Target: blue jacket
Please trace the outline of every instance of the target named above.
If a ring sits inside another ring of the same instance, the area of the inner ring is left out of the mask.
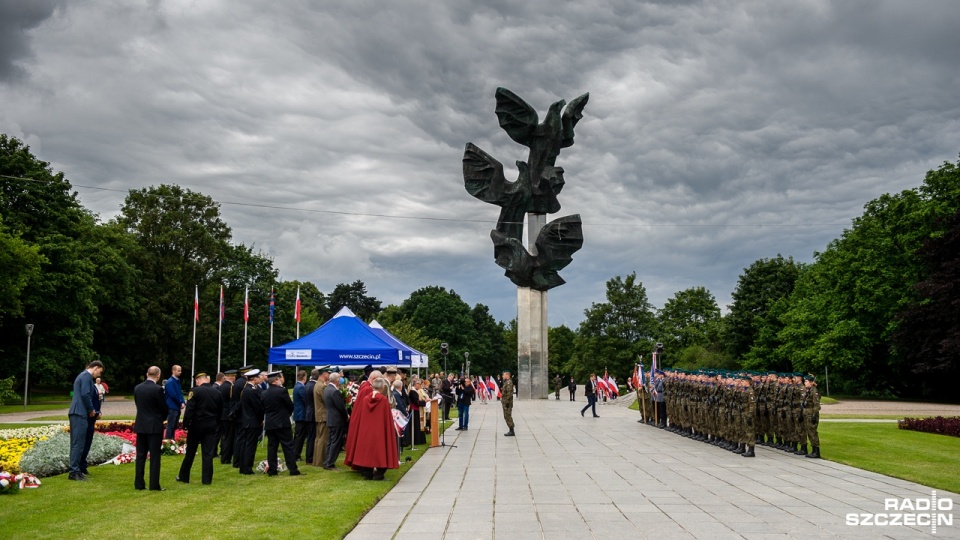
[[[182,404],[185,404],[185,402],[180,381],[178,378],[171,376],[165,383],[164,391],[166,398],[166,404],[169,409],[180,409]]]
[[[305,394],[305,384],[297,380],[293,390],[293,421],[307,421],[306,413],[303,401]]]
[[[95,410],[94,401],[91,397],[97,395],[93,377],[85,368],[76,378],[73,387],[73,394],[70,407],[68,413],[70,415],[78,415],[87,417],[91,411]]]

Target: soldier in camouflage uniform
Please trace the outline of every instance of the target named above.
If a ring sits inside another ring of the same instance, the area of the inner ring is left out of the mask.
[[[801,406],[803,413],[804,436],[801,440],[803,445],[803,449],[806,450],[806,442],[808,439],[811,446],[811,452],[805,456],[809,458],[821,458],[820,451],[820,446],[818,434],[818,429],[820,406],[820,396],[817,390],[817,386],[813,375],[807,375],[804,382],[805,386],[801,402]]]
[[[514,385],[511,378],[511,373],[505,370],[502,375],[503,381],[501,391],[501,401],[504,419],[509,430],[504,436],[515,436],[514,429],[514,422],[512,416],[512,412],[514,397]]]

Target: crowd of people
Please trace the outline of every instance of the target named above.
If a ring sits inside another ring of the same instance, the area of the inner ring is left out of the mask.
[[[693,439],[719,446],[745,457],[755,457],[755,445],[759,444],[811,458],[821,458],[818,433],[820,398],[814,376],[795,373],[734,372],[721,370],[657,370],[652,379],[636,386],[641,399],[648,401],[640,408],[644,417],[641,421],[653,424]]]
[[[470,406],[477,399],[484,403],[502,399],[509,436],[513,436],[512,409],[513,386],[508,372],[496,378],[434,373],[421,379],[395,367],[366,368],[356,378],[334,366],[298,371],[291,398],[282,371],[265,372],[249,365],[215,374],[197,373],[189,393],[185,397],[181,366],[173,365],[168,379],[162,380],[159,366],[150,367],[143,382],[134,388],[136,448],[135,489],[160,490],[160,459],[150,459],[149,482],[145,479],[148,456],[160,456],[162,440],[174,438],[180,422],[186,432],[185,457],[174,480],[188,484],[198,450],[201,456],[201,483],[210,484],[213,480],[215,460],[231,465],[244,475],[253,475],[257,445],[265,438],[267,446],[266,473],[273,477],[283,470],[278,454],[283,453],[283,463],[291,476],[301,475],[300,463],[335,471],[342,451],[344,464],[371,480],[383,480],[385,471],[398,468],[403,445],[424,445],[434,413],[448,421],[450,408],[457,406],[459,430],[469,430]],[[87,480],[86,460],[105,391],[99,380],[104,364],[95,360],[76,379],[69,417],[71,425],[70,480]]]

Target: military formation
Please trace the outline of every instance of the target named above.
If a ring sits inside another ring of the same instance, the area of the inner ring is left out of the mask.
[[[718,370],[667,370],[656,372],[654,380],[650,386],[650,398],[653,402],[645,420],[687,437],[727,449],[744,457],[755,457],[755,445],[759,444],[811,458],[821,458],[818,431],[820,400],[814,376],[797,373],[783,373],[733,372]],[[657,408],[658,401],[666,404]]]

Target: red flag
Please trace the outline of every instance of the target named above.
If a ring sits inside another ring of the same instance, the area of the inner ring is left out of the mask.
[[[295,320],[300,323],[301,320],[301,310],[300,289],[298,285],[296,301],[295,306]]]
[[[199,321],[199,306],[198,287],[195,287],[195,294],[194,311],[194,315],[195,321]]]
[[[249,317],[249,288],[245,289],[244,313],[244,321],[248,323]]]

